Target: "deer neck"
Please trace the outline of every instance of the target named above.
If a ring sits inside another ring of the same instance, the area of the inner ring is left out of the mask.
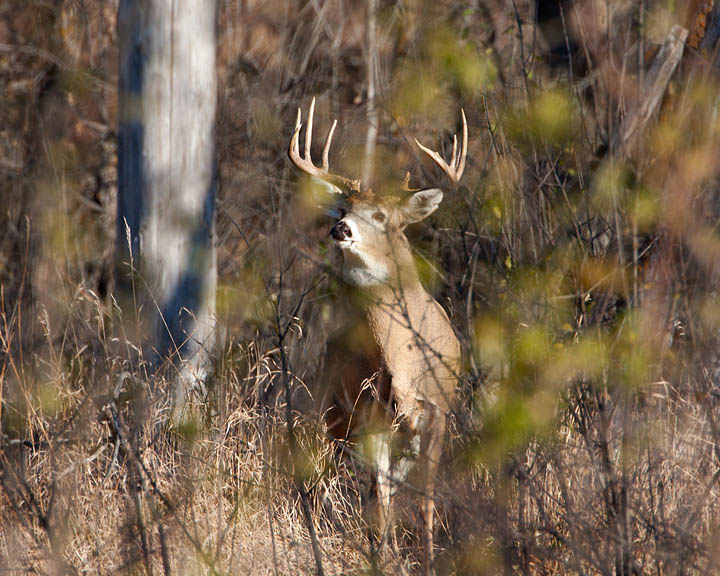
[[[389,369],[393,372],[396,343],[413,341],[416,336],[411,327],[417,327],[422,324],[423,312],[433,298],[426,292],[416,273],[412,276],[404,279],[403,283],[379,285],[362,289],[367,299],[365,312],[374,338]]]
[[[412,341],[416,335],[411,327],[417,327],[423,324],[424,312],[433,299],[425,290],[422,284],[406,239],[402,237],[393,244],[390,258],[385,252],[380,258],[374,257],[371,253],[346,251],[344,255],[344,277],[359,292],[373,336],[388,367],[392,372],[393,357],[397,355],[392,352],[399,343]]]

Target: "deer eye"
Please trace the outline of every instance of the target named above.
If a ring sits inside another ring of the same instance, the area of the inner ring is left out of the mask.
[[[383,223],[386,219],[385,214],[379,211],[376,211],[372,216],[373,220],[374,220],[379,223]]]

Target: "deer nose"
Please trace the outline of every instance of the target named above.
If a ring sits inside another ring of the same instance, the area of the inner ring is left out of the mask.
[[[330,234],[333,239],[337,241],[341,241],[346,239],[351,238],[352,234],[350,227],[343,221],[341,220],[334,225],[331,229]]]

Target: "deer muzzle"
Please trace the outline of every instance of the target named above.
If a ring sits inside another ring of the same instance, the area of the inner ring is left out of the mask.
[[[353,236],[349,225],[342,220],[339,220],[331,229],[330,234],[333,239],[339,242],[349,239]]]

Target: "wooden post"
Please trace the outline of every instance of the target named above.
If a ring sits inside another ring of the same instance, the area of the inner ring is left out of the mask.
[[[119,0],[118,27],[120,45],[118,131],[118,210],[117,227],[118,291],[135,297],[123,299],[136,309],[123,311],[126,325],[132,321],[146,329],[143,349],[152,349],[155,361],[171,360],[176,368],[172,402],[176,412],[183,409],[189,389],[204,391],[214,339],[216,274],[215,229],[215,197],[216,193],[214,127],[216,103],[216,1],[188,2],[176,0]]]

